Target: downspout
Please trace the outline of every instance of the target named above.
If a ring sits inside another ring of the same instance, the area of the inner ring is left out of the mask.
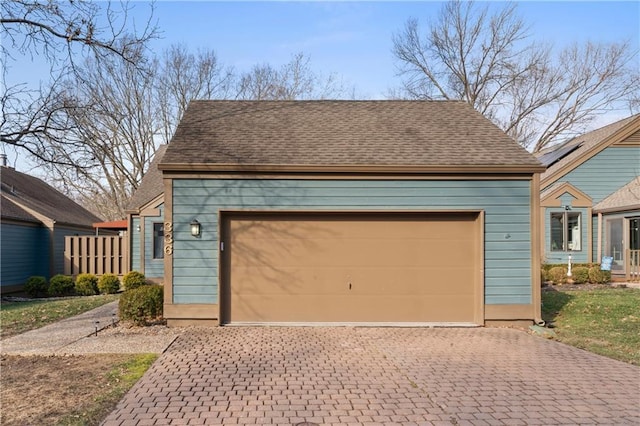
[[[531,181],[531,243],[532,298],[534,323],[539,326],[546,325],[541,316],[541,276],[540,272],[541,264],[541,255],[542,239],[539,231],[541,226],[540,173],[533,173]]]

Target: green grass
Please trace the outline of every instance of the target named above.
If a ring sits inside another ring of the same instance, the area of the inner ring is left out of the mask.
[[[56,425],[63,426],[98,425],[116,406],[119,401],[144,374],[153,363],[158,358],[158,354],[137,354],[132,356],[129,360],[118,364],[112,367],[105,375],[108,383],[103,392],[94,396],[93,400],[85,404],[75,412],[71,413],[56,423]]]
[[[606,289],[575,291],[568,290],[546,291],[542,293],[543,308],[542,313],[545,321],[554,323],[557,335],[556,339],[564,343],[615,359],[636,365],[640,365],[640,289],[612,288]]]
[[[47,325],[54,322],[82,313],[118,299],[119,295],[98,295],[100,296],[79,297],[49,300],[50,299],[38,300],[34,300],[26,302],[6,302],[4,300],[0,306],[0,321],[1,327],[0,338],[5,338]]]

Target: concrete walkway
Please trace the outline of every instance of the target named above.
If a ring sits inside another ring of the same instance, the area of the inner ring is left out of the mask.
[[[118,301],[114,301],[76,316],[65,319],[49,325],[14,336],[0,341],[0,353],[13,355],[44,354],[54,354],[65,353],[65,347],[74,344],[82,339],[95,334],[97,326],[99,331],[118,322]]]
[[[178,335],[182,334],[187,329],[177,328],[168,328],[163,325],[140,327],[130,327],[120,324],[117,314],[119,302],[115,301],[76,316],[0,341],[0,353],[8,355],[71,355],[113,353],[154,353],[161,354],[171,345]],[[98,331],[96,336],[96,326]],[[115,323],[116,327],[111,326]]]

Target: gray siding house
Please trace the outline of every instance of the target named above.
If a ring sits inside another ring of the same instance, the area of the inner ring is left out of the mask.
[[[635,115],[579,136],[541,152],[537,158],[549,168],[541,175],[541,196],[542,220],[541,237],[544,242],[542,256],[544,261],[551,263],[566,263],[570,254],[574,262],[591,262],[600,263],[603,256],[613,257],[612,273],[619,276],[626,275],[629,267],[629,250],[640,250],[640,115]]]
[[[0,209],[1,213],[1,227],[0,231],[1,247],[1,263],[0,280],[2,292],[19,290],[30,276],[41,275],[47,278],[64,272],[64,244],[65,236],[74,235],[92,235],[94,231],[93,224],[102,220],[88,211],[43,181],[3,165],[0,169],[1,191]]]
[[[384,101],[195,101],[190,104],[165,152],[157,155],[159,174],[149,177],[155,187],[137,202],[131,217],[132,236],[137,228],[146,235],[133,246],[147,275],[153,243],[150,230],[162,225],[165,298],[164,313],[170,325],[197,324],[254,324],[336,323],[493,325],[505,323],[529,323],[540,319],[539,173],[545,169],[540,162],[464,102]]]

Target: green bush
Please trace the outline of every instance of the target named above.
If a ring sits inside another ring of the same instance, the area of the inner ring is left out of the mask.
[[[572,269],[572,277],[571,277],[575,285],[576,284],[583,284],[589,281],[589,268],[582,266],[578,266]]]
[[[556,266],[551,268],[550,268],[548,272],[549,280],[555,284],[560,285],[567,283],[567,268],[563,266]]]
[[[544,268],[541,268],[541,283],[543,284],[548,281],[550,280],[548,270]]]
[[[599,266],[594,266],[590,268],[588,273],[589,277],[589,282],[596,284],[605,284],[611,281],[611,271],[602,271]]]
[[[567,267],[567,263],[542,263],[541,268],[547,271],[554,267]],[[585,267],[589,268],[598,264],[588,263],[572,263],[572,268],[579,267]]]
[[[96,295],[98,292],[98,279],[94,274],[85,273],[81,274],[76,277],[75,288],[75,292],[79,295],[87,296]]]
[[[122,282],[125,290],[126,291],[138,288],[147,285],[145,275],[137,271],[131,271],[125,275]]]
[[[147,320],[162,318],[163,310],[163,287],[159,285],[144,285],[144,286],[124,292],[120,297],[119,302],[119,316],[121,320],[127,320],[132,321],[138,325],[142,325],[146,324]]]
[[[113,294],[117,293],[120,289],[120,284],[119,280],[117,276],[113,274],[105,274],[100,277],[98,284],[98,289],[101,294]]]
[[[49,284],[48,293],[51,296],[64,296],[71,295],[74,290],[74,283],[72,277],[59,274],[52,277]]]
[[[542,263],[541,268],[543,271],[547,272],[554,266],[558,266],[560,265],[546,263]]]
[[[24,289],[25,293],[31,297],[37,297],[41,296],[46,295],[48,287],[45,277],[41,276],[32,276],[25,282]]]

